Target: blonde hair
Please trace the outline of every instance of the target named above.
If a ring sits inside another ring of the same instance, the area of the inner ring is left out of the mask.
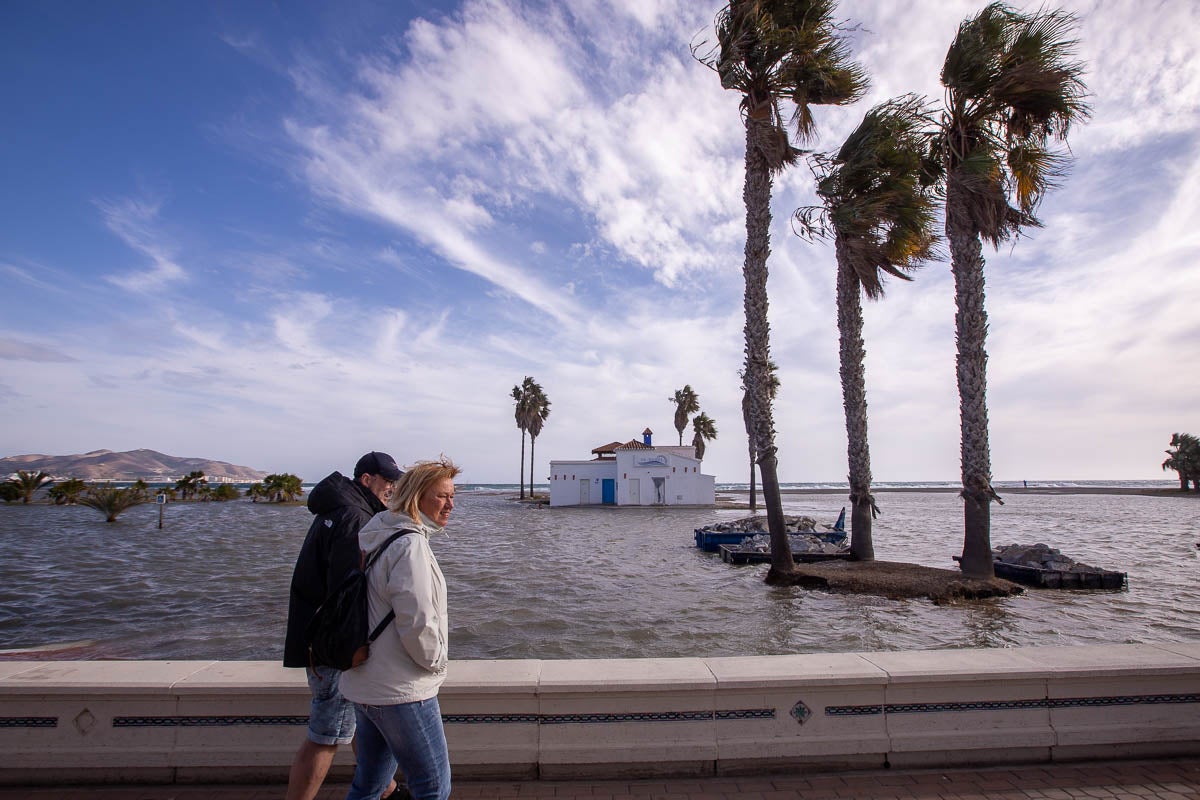
[[[404,473],[394,487],[388,506],[392,512],[406,514],[416,523],[420,523],[419,504],[422,496],[428,488],[438,481],[449,478],[451,480],[463,471],[443,454],[437,461],[420,461],[406,468]]]

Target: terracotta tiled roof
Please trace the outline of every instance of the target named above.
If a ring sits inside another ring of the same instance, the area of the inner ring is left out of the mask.
[[[632,440],[620,445],[615,449],[620,450],[631,450],[654,449],[652,446],[644,444],[644,443],[636,440]]]
[[[599,454],[610,453],[614,451],[623,444],[617,441],[614,441],[607,444],[599,446],[591,451],[594,454]]]

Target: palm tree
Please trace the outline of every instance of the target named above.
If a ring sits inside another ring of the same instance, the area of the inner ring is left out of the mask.
[[[671,400],[675,405],[674,424],[679,436],[679,445],[682,446],[682,439],[683,433],[687,426],[689,418],[700,409],[697,395],[688,383],[682,389],[676,390]]]
[[[245,496],[250,497],[255,504],[261,499],[266,499],[267,491],[262,481],[254,483],[245,490]]]
[[[15,478],[10,480],[18,487],[23,504],[29,504],[37,490],[48,483],[52,483],[52,479],[49,474],[43,471],[36,472],[18,470]]]
[[[515,402],[514,418],[521,433],[520,499],[524,499],[525,495],[525,437],[528,431],[529,407],[532,402],[532,396],[528,394],[527,387],[533,380],[526,375],[522,384],[513,386],[512,395]]]
[[[105,514],[107,523],[114,523],[119,514],[131,507],[148,502],[148,495],[131,488],[117,488],[109,486],[95,486],[90,489],[87,494],[79,498],[79,503],[96,509]]]
[[[757,451],[750,410],[750,392],[745,380],[745,371],[741,370],[738,375],[742,380],[742,387],[743,391],[742,406],[743,419],[747,434],[750,470],[749,493],[749,509],[754,515],[757,511],[756,470]],[[780,384],[777,373],[778,367],[774,361],[770,361],[768,365],[769,385],[769,397],[773,404],[776,398]]]
[[[535,461],[534,454],[536,438],[541,432],[550,412],[551,403],[540,385],[535,381],[529,379],[529,386],[530,398],[528,402],[528,415],[526,421],[526,425],[530,438],[530,464],[529,479],[530,497],[534,496],[534,470]]]
[[[286,473],[282,474],[270,474],[265,477],[263,483],[262,495],[270,502],[293,502],[304,494],[301,479],[293,474]]]
[[[692,419],[694,434],[692,444],[695,449],[695,457],[702,462],[706,446],[706,441],[714,440],[717,436],[717,431],[714,420],[702,412]]]
[[[883,273],[909,281],[907,273],[934,255],[937,238],[934,225],[936,200],[925,158],[929,150],[928,113],[924,99],[909,94],[872,108],[835,156],[817,155],[810,159],[818,179],[817,193],[825,205],[802,208],[796,214],[800,233],[808,237],[833,235],[837,262],[837,299],[840,342],[840,370],[847,435],[849,498],[851,505],[851,552],[858,561],[874,560],[872,523],[879,510],[872,494],[865,383],[862,294],[875,301],[883,296]]]
[[[196,470],[181,478],[177,481],[175,487],[180,493],[182,500],[187,500],[193,495],[200,491],[201,486],[207,485],[207,479],[203,471]]]
[[[1163,470],[1171,469],[1177,471],[1179,478],[1181,491],[1187,492],[1190,480],[1196,491],[1200,491],[1200,439],[1190,434],[1184,433],[1174,433],[1169,444],[1174,450],[1165,451],[1169,457],[1162,464]]]
[[[0,483],[0,500],[6,503],[11,503],[20,498],[22,494],[20,488],[15,481],[7,480]]]
[[[990,543],[990,502],[1001,500],[992,488],[986,398],[986,373],[983,239],[995,246],[1019,235],[1023,227],[1040,225],[1034,214],[1043,196],[1063,173],[1065,158],[1047,149],[1050,138],[1065,140],[1072,123],[1088,117],[1081,63],[1074,59],[1074,15],[1056,10],[1040,10],[1027,15],[995,2],[962,23],[946,57],[940,78],[947,91],[936,153],[945,171],[946,193],[945,233],[949,242],[956,295],[957,378],[960,402],[962,496],[964,500],[964,546],[960,564],[964,573],[988,577],[994,574]]]
[[[866,90],[865,71],[850,60],[842,29],[834,18],[835,0],[733,0],[718,13],[716,24],[717,46],[703,55],[693,46],[693,56],[717,72],[723,87],[742,93],[740,108],[746,133],[744,202],[746,207],[745,282],[745,384],[750,397],[749,407],[772,545],[772,559],[767,581],[774,581],[795,570],[783,518],[768,369],[770,360],[767,286],[771,215],[770,206],[773,175],[796,161],[801,153],[789,142],[787,125],[780,106],[785,99],[795,104],[791,120],[802,144],[816,137],[811,105],[852,103]]]
[[[209,494],[209,499],[221,502],[232,500],[238,498],[240,494],[236,487],[232,484],[228,483],[221,483]]]
[[[85,482],[77,478],[72,478],[58,483],[49,489],[48,494],[55,505],[73,504],[77,502],[80,495],[89,488]]]

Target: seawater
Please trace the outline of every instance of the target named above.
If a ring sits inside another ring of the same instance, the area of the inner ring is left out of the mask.
[[[434,547],[450,586],[451,657],[461,659],[727,656],[795,653],[1200,640],[1200,561],[1197,498],[1091,494],[1010,494],[993,511],[993,544],[1044,542],[1083,562],[1129,572],[1129,589],[1115,592],[1029,590],[1021,596],[937,606],[924,599],[899,601],[764,585],[765,565],[732,566],[694,548],[693,528],[746,515],[746,510],[599,507],[555,509],[511,502],[511,492],[462,491],[447,534],[435,538]],[[0,506],[0,652],[0,658],[280,659],[291,570],[311,517],[304,507],[233,502],[169,504],[161,531],[155,505],[132,508],[110,525],[93,509],[74,506]],[[877,558],[952,569],[962,543],[962,507],[955,493],[918,490],[877,494],[882,513],[873,526]],[[841,492],[784,495],[785,512],[832,522],[846,499]]]

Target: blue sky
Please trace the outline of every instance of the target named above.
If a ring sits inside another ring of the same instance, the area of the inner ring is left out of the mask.
[[[632,0],[293,3],[39,2],[0,3],[0,101],[8,111],[0,148],[0,455],[148,448],[318,478],[370,449],[386,449],[404,463],[445,453],[462,463],[468,482],[516,482],[520,443],[509,391],[528,374],[543,384],[553,408],[536,448],[540,481],[551,458],[586,458],[594,446],[654,429],[657,442],[675,440],[669,396],[688,382],[719,429],[704,466],[722,482],[748,479],[738,380],[742,349],[743,143],[736,98],[689,55],[688,44],[708,36],[719,2]],[[1072,173],[1040,210],[1045,227],[987,256],[992,457],[997,480],[1156,478],[1172,431],[1200,432],[1200,269],[1200,128],[1199,25],[1187,1],[1073,0],[1095,116],[1071,133]],[[871,446],[876,480],[955,480],[959,474],[952,282],[945,262],[934,263],[866,309]],[[776,180],[770,285],[773,349],[782,383],[776,414],[783,481],[844,480],[845,441],[837,363],[833,248],[792,235],[789,214],[814,200],[810,172],[801,165]],[[819,149],[834,150],[873,103],[913,90],[940,101],[939,67],[958,24],[983,4],[940,0],[856,0],[839,11],[860,26],[853,49],[873,78],[869,97],[849,109],[818,109]]]

